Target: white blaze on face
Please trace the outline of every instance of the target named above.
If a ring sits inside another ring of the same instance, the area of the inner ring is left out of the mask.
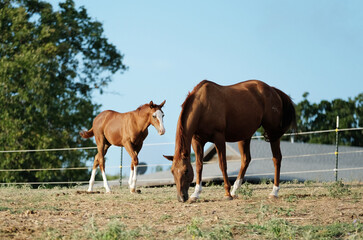
[[[158,131],[160,135],[163,135],[165,132],[164,124],[163,123],[163,119],[164,115],[162,111],[161,110],[157,110],[153,115],[153,117],[157,119],[159,123],[159,127]]]

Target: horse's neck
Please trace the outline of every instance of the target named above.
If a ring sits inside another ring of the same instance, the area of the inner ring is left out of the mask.
[[[193,111],[189,111],[184,114],[188,117],[184,118],[182,116],[179,118],[177,128],[178,130],[176,138],[176,154],[178,154],[183,155],[188,157],[190,156],[191,148],[191,144],[192,138],[197,128],[197,126],[199,119],[199,113],[200,109],[198,108],[193,108]]]
[[[148,128],[150,124],[148,114],[144,111],[141,108],[141,110],[133,112],[135,121],[135,125],[138,132],[142,133],[146,131],[147,131]]]

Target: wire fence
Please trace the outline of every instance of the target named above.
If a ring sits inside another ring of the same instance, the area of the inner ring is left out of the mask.
[[[320,173],[334,172],[337,180],[337,176],[338,172],[351,171],[359,171],[363,170],[363,166],[354,166],[354,167],[322,169],[314,170],[306,170],[281,172],[281,175],[297,174]],[[49,171],[85,170],[93,168],[90,166],[86,166],[84,167],[72,167],[64,168],[60,167],[50,168],[22,169],[0,169],[0,172],[26,172]],[[0,150],[0,154],[5,153],[21,153],[36,152],[59,151],[67,151],[90,150],[98,148],[96,147],[80,147],[76,148],[66,148],[44,149],[14,150]],[[87,184],[88,180],[83,181],[70,181],[48,182],[10,182],[12,183],[5,182],[1,182],[0,185],[22,185],[26,184],[31,185],[63,185],[68,184],[72,185],[77,184]],[[327,133],[334,132],[338,135],[339,132],[363,130],[363,128],[352,128],[338,129],[338,125],[336,129],[334,129],[294,133],[286,134],[283,136],[292,136]],[[333,152],[319,153],[309,153],[297,155],[291,155],[283,156],[284,159],[301,158],[311,158],[319,156],[334,156],[338,157],[338,147],[337,150]],[[172,178],[155,178],[149,179],[145,177],[142,179],[138,179],[138,182],[146,182],[151,181],[155,182],[162,181],[172,181]],[[261,173],[246,174],[246,177],[259,176],[266,176],[273,175],[273,172],[259,172]],[[351,151],[339,152],[340,155],[351,154],[363,154],[363,148],[357,150]],[[171,166],[171,162],[164,164],[151,164],[143,165],[141,164],[137,167],[142,167]],[[174,145],[174,142],[169,142],[167,143],[154,143],[144,144],[144,146],[151,146]],[[125,169],[130,168],[130,165],[122,165],[122,159],[121,161],[121,165],[107,166],[107,168],[116,168]],[[253,158],[253,161],[271,160],[271,157],[263,157],[261,158]],[[240,159],[231,159],[227,162],[240,162]],[[253,139],[263,138],[263,136],[254,136]],[[222,174],[209,177],[220,178]],[[122,173],[118,182],[122,183]],[[233,174],[228,177],[237,177],[237,175]],[[363,165],[363,156],[361,159]]]

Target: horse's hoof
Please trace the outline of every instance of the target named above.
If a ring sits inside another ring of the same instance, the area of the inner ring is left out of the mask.
[[[233,200],[234,199],[238,199],[238,195],[232,195]]]
[[[140,194],[141,192],[141,190],[137,189],[137,190],[133,188],[134,189],[130,189],[130,193],[134,194],[137,193],[135,194]]]
[[[233,200],[232,196],[225,196],[225,198],[224,196],[225,200]]]
[[[193,203],[197,202],[198,198],[194,197],[190,197],[192,198],[189,198],[188,203]]]
[[[278,196],[273,195],[269,195],[268,198],[271,199],[278,199]]]

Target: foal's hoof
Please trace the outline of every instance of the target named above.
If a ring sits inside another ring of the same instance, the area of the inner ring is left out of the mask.
[[[225,196],[224,199],[227,200],[233,200],[233,197],[231,196]]]
[[[190,197],[192,198],[189,198],[188,203],[193,203],[197,202],[198,198],[194,197]]]
[[[232,195],[232,199],[238,199],[238,195]]]
[[[134,194],[137,193],[135,194],[140,194],[141,192],[141,190],[137,189],[137,190],[133,188],[134,189],[130,189],[130,193]]]
[[[268,196],[268,198],[274,200],[274,199],[278,199],[278,196],[272,195],[272,194]]]

